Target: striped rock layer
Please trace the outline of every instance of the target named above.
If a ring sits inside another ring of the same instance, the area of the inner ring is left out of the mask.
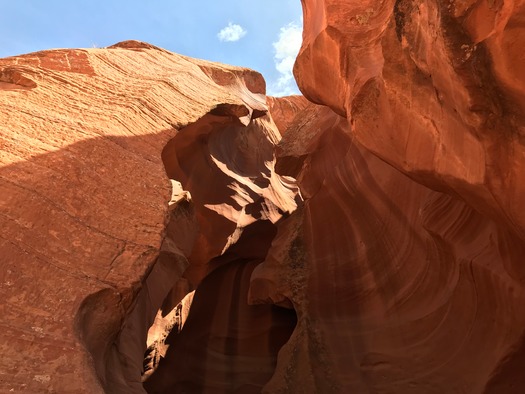
[[[0,170],[1,348],[0,391],[146,393],[451,393],[508,394],[524,392],[525,306],[525,77],[522,71],[525,21],[525,1],[382,1],[304,0],[303,44],[295,66],[295,76],[305,97],[266,98],[264,79],[254,71],[187,58],[144,43],[129,41],[104,49],[46,51],[0,60]]]
[[[158,315],[167,315],[205,276],[231,261],[211,260],[229,249],[232,260],[253,261],[242,268],[244,287],[249,284],[249,268],[265,255],[279,219],[295,210],[299,198],[294,179],[274,173],[274,147],[281,135],[267,112],[264,80],[258,72],[187,58],[141,42],[127,41],[105,49],[49,50],[0,60],[1,216],[0,235],[2,331],[0,345],[3,354],[0,370],[0,391],[80,393],[111,392],[121,393],[145,392],[142,384],[143,364],[149,330]],[[275,319],[282,322],[281,339],[265,340],[258,346],[266,367],[260,374],[258,359],[249,367],[258,388],[270,378],[278,349],[294,327],[295,314],[264,305],[243,324],[265,338]],[[240,238],[253,240],[248,246],[231,248]],[[235,271],[224,269],[233,284],[237,283]],[[201,302],[200,291],[194,298],[197,305]],[[233,290],[232,297],[248,290]]]

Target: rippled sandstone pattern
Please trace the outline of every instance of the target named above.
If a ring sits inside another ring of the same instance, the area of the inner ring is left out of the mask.
[[[282,222],[265,261],[254,270],[249,297],[252,303],[270,302],[294,307],[299,317],[290,341],[280,351],[276,372],[263,392],[342,393],[522,393],[525,389],[522,367],[525,353],[525,319],[521,310],[525,300],[525,210],[525,152],[523,107],[525,99],[522,46],[525,40],[524,1],[483,2],[303,0],[304,22],[303,44],[295,66],[295,76],[307,99],[331,108],[308,108],[287,131],[278,147],[277,172],[296,177],[305,205]]]
[[[304,42],[294,69],[298,83],[310,104],[300,97],[265,100],[263,78],[253,71],[189,59],[139,42],[126,42],[107,49],[48,51],[0,60],[2,217],[0,227],[2,348],[0,391],[141,393],[147,392],[259,393],[447,393],[520,394],[525,391],[525,286],[525,181],[523,53],[525,1],[382,1],[304,0]],[[143,357],[147,344],[146,371],[143,375]]]

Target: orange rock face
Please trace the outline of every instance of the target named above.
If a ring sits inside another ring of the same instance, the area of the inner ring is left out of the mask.
[[[525,1],[451,2],[304,0],[304,41],[295,66],[296,79],[306,97],[265,98],[265,81],[254,71],[186,58],[144,43],[129,41],[104,49],[46,51],[0,60],[1,201],[0,238],[1,278],[0,391],[115,393],[429,393],[520,394],[525,391],[525,314],[525,118],[525,75],[522,71]]]
[[[294,69],[299,86],[308,99],[331,108],[311,108],[287,130],[278,148],[278,172],[296,177],[305,204],[282,223],[264,262],[254,270],[249,297],[252,303],[267,302],[293,305],[299,317],[295,331],[280,352],[275,373],[263,392],[453,393],[521,393],[525,386],[520,367],[524,359],[525,320],[519,310],[525,301],[525,220],[523,206],[525,199],[524,93],[519,51],[512,47],[524,39],[522,2],[391,2],[304,1],[304,42]]]
[[[411,1],[387,1],[377,4],[373,1],[349,2],[339,0],[307,1],[303,2],[305,20],[304,41],[295,66],[295,74],[299,85],[308,99],[330,107],[351,122],[352,135],[367,149],[417,181],[433,188],[456,194],[477,210],[484,212],[511,227],[521,238],[525,238],[525,212],[522,208],[525,185],[522,175],[525,169],[525,152],[523,148],[525,91],[521,67],[523,52],[515,49],[525,40],[525,31],[522,23],[525,13],[525,2],[455,2],[427,1],[419,3]]]
[[[222,264],[208,265],[208,261],[236,242],[252,223],[265,223],[260,231],[269,235],[255,237],[243,257],[261,258],[265,254],[279,218],[295,209],[297,190],[292,179],[275,174],[273,146],[281,136],[270,117],[260,118],[267,112],[264,79],[254,71],[189,59],[140,42],[125,42],[106,49],[47,51],[0,60],[1,199],[2,211],[0,230],[2,336],[0,342],[2,353],[0,391],[53,392],[143,392],[141,374],[148,330],[160,308],[166,313],[207,274]],[[274,313],[267,307],[262,315]]]

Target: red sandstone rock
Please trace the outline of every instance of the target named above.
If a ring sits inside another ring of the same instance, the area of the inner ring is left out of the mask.
[[[294,119],[296,115],[308,105],[309,101],[302,96],[273,97],[269,96],[267,99],[270,113],[282,136],[284,134]]]
[[[103,387],[109,392],[144,392],[140,379],[148,329],[161,305],[166,313],[214,267],[206,267],[207,262],[241,237],[245,227],[255,220],[275,222],[281,215],[296,208],[293,183],[273,172],[273,146],[280,137],[270,118],[254,120],[267,112],[262,75],[252,71],[191,59],[139,42],[126,42],[104,49],[46,51],[0,60],[1,210],[0,241],[2,334],[0,338],[2,353],[0,391],[99,393]],[[185,190],[174,191],[170,201],[170,184],[167,174],[175,173]],[[170,146],[176,146],[177,166],[170,160]],[[196,268],[183,279],[190,258]]]
[[[339,114],[348,118],[352,125],[352,134],[366,148],[415,180],[431,187],[458,195],[476,209],[511,227],[520,238],[525,239],[525,212],[522,208],[525,194],[525,183],[522,175],[525,169],[525,152],[523,138],[525,131],[523,111],[525,100],[524,75],[521,71],[523,51],[515,49],[525,40],[525,28],[521,22],[525,14],[525,1],[487,2],[443,2],[434,0],[417,3],[408,0],[377,2],[349,2],[341,0],[306,1],[304,5],[304,41],[295,66],[295,74],[299,85],[307,98],[318,103],[328,105]]]
[[[295,324],[295,313],[270,305],[248,306],[247,296],[252,270],[260,261],[230,257],[228,264],[217,269],[205,278],[195,293],[191,309],[185,324],[180,333],[172,332],[165,341],[169,346],[155,373],[144,384],[149,393],[200,392],[211,393],[259,393],[274,373],[278,351],[289,338]]]
[[[265,114],[264,81],[256,72],[182,57],[144,43],[126,42],[104,50],[49,51],[0,60],[0,108],[2,148],[2,214],[0,250],[2,261],[2,390],[139,393],[175,391],[269,393],[522,393],[525,389],[522,371],[525,349],[525,257],[524,76],[521,72],[524,2],[450,2],[304,0],[304,42],[294,72],[307,99],[326,106],[306,104],[302,98],[267,99],[278,126]],[[191,308],[180,299],[197,286]],[[148,372],[142,376],[142,358],[148,344]]]
[[[464,386],[468,392],[519,392],[525,387],[518,372],[521,358],[525,321],[520,311],[525,301],[524,285],[513,277],[512,267],[519,267],[525,254],[524,244],[506,227],[477,212],[455,196],[437,192],[415,182],[356,143],[346,120],[325,107],[310,108],[310,118],[292,125],[281,141],[278,162],[287,159],[278,170],[297,177],[305,205],[281,223],[265,261],[254,270],[249,296],[252,303],[270,303],[293,306],[298,315],[297,326],[288,343],[280,351],[275,374],[262,392],[300,392],[311,393],[372,392],[405,393],[460,392]]]
[[[518,45],[524,40],[523,2],[385,2],[304,1],[304,42],[294,70],[300,88],[308,99],[329,106],[337,115],[326,108],[307,109],[302,122],[290,125],[279,146],[278,172],[296,177],[305,205],[282,222],[265,261],[253,271],[250,301],[292,305],[298,313],[298,324],[287,344],[280,351],[275,374],[262,392],[357,393],[522,393],[525,383],[519,366],[523,362],[525,323],[521,310],[525,300],[525,218],[523,208],[525,197],[525,161],[523,105],[525,95]]]

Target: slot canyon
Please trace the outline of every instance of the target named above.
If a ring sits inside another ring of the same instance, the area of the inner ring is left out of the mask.
[[[128,40],[106,48],[55,49],[0,59],[0,328],[0,393],[209,393],[520,394],[525,392],[525,50],[525,0],[302,0],[304,29],[302,45],[293,72],[303,96],[266,97],[266,82],[258,71],[186,57],[141,41]]]

